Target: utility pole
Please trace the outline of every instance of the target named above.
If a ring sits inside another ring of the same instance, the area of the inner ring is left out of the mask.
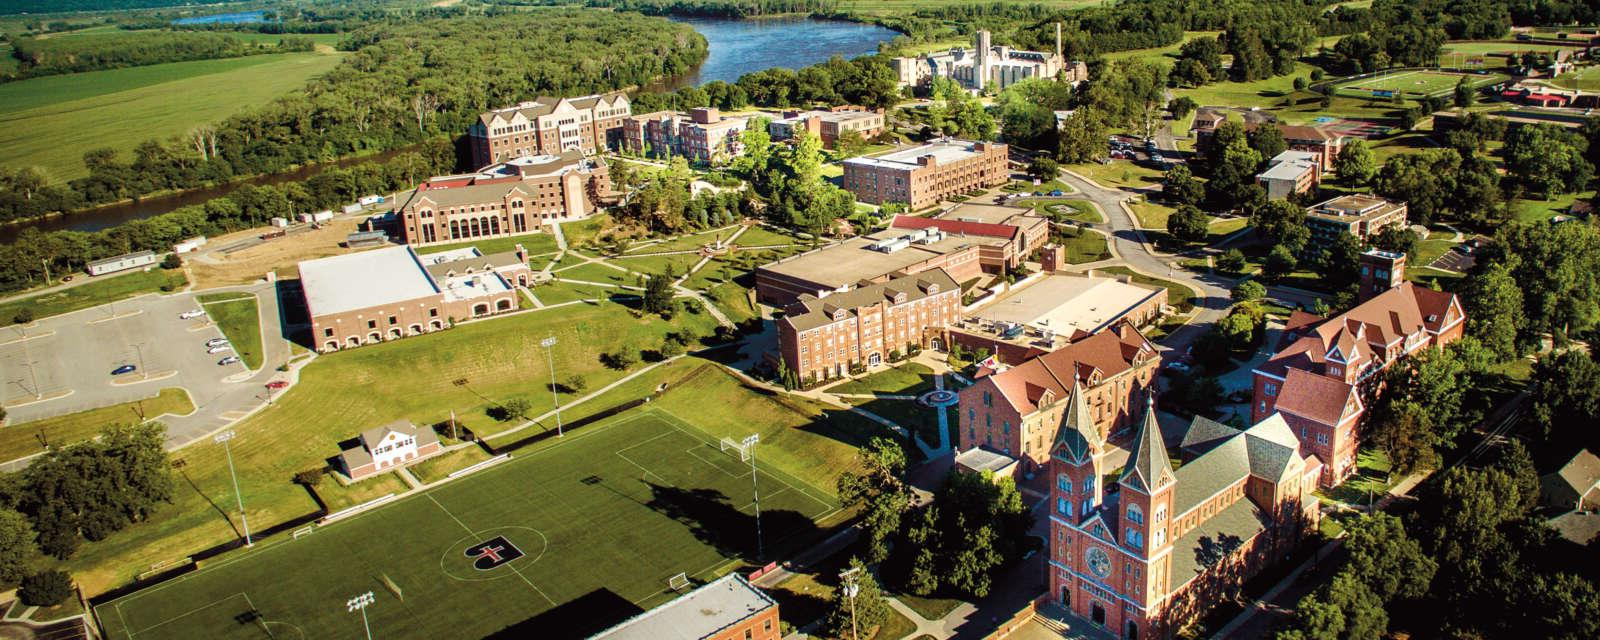
[[[757,561],[764,559],[764,549],[760,518],[759,493],[755,451],[754,447],[760,440],[759,434],[752,434],[742,440],[741,445],[746,449],[751,465],[752,486],[755,515],[757,546]]]
[[[851,634],[852,640],[859,640],[856,618],[856,608],[855,599],[859,592],[859,585],[858,578],[861,568],[851,568],[840,573],[841,581],[846,595],[849,600],[851,608],[851,621],[852,629]]]
[[[139,368],[142,374],[142,379],[148,379],[148,369],[146,368],[144,359],[142,353],[142,343],[137,343],[132,345],[136,350],[139,362]]]
[[[558,437],[564,437],[564,433],[560,414],[559,397],[556,388],[556,375],[553,363],[553,348],[557,343],[557,339],[553,336],[543,339],[539,344],[545,348],[551,374],[550,389],[551,389],[558,429]]]
[[[374,602],[375,598],[373,592],[369,591],[347,600],[347,612],[354,612],[358,610],[361,612],[365,633],[367,640],[371,640],[372,636],[365,609]]]
[[[245,533],[246,547],[252,547],[253,543],[245,511],[242,502],[242,498],[231,455],[231,448],[229,443],[235,436],[235,431],[229,430],[214,435],[214,441],[224,446],[235,491],[238,506]]]
[[[41,263],[42,263],[46,280],[46,285],[50,287],[51,281],[51,277],[49,267],[49,263],[48,259],[41,259]]]

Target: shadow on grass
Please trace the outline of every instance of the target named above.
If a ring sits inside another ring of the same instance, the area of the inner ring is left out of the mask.
[[[760,524],[763,531],[765,558],[758,558],[756,546],[756,518],[731,505],[728,497],[719,490],[706,488],[688,488],[657,484],[646,481],[652,495],[646,506],[685,525],[699,541],[718,550],[724,556],[739,557],[752,562],[760,562],[776,555],[786,541],[815,539],[820,532],[811,519],[795,511],[784,509],[762,511]]]
[[[601,588],[489,635],[485,637],[494,640],[505,640],[534,637],[555,640],[581,640],[645,611],[609,589]]]

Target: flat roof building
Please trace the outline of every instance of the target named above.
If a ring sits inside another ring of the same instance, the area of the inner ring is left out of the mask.
[[[515,251],[482,256],[474,247],[438,256],[419,256],[411,246],[392,247],[299,262],[300,281],[311,322],[313,341],[318,351],[327,352],[446,329],[458,321],[512,311],[517,308],[515,288],[531,284],[532,272],[526,265],[526,252],[519,244]]]
[[[1310,231],[1309,249],[1317,249],[1329,246],[1339,234],[1349,234],[1364,242],[1384,229],[1395,226],[1404,226],[1407,222],[1407,203],[1391,201],[1371,194],[1353,194],[1334,198],[1306,208],[1307,224]]]
[[[1078,336],[1096,333],[1124,319],[1141,326],[1157,318],[1168,301],[1168,289],[1145,287],[1133,284],[1126,278],[1117,278],[1055,274],[1046,276],[1006,295],[974,312],[973,316],[982,323],[995,327],[1024,326],[1040,339],[1052,343],[1074,339]]]
[[[777,601],[749,583],[739,574],[733,573],[711,582],[667,603],[645,612],[593,636],[589,640],[775,640],[781,637]]]
[[[1315,153],[1287,149],[1269,160],[1267,169],[1256,176],[1257,183],[1263,187],[1269,199],[1283,199],[1293,195],[1309,192],[1320,183],[1322,175],[1321,165]]]
[[[1008,146],[1002,143],[942,139],[921,145],[876,156],[853,158],[844,161],[843,186],[856,195],[859,200],[875,204],[902,202],[914,210],[932,206],[947,197],[1004,184],[1009,175]]]
[[[869,140],[880,134],[885,128],[885,117],[881,112],[855,108],[844,108],[836,110],[786,111],[783,118],[770,121],[768,125],[768,133],[774,141],[789,140],[801,129],[820,138],[824,148],[833,149],[840,134],[851,131],[859,133],[864,140]]]

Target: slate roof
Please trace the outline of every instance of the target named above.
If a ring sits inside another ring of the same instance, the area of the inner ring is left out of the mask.
[[[1161,487],[1175,478],[1156,415],[1152,396],[1148,403],[1143,423],[1133,442],[1133,448],[1130,452],[1128,461],[1119,479],[1119,483],[1147,494],[1151,493],[1153,488]],[[1183,492],[1181,483],[1179,493]]]
[[[1104,442],[1099,429],[1093,420],[1083,387],[1079,381],[1074,378],[1069,407],[1063,414],[1061,427],[1057,431],[1057,446],[1064,446],[1070,459],[1078,461],[1089,459],[1097,450],[1103,447]]]
[[[1189,428],[1185,433],[1180,444],[1181,449],[1196,456],[1202,455],[1226,440],[1243,432],[1239,429],[1211,420],[1202,416],[1195,416]]]
[[[880,283],[861,287],[845,292],[832,294],[823,299],[806,294],[786,309],[786,316],[779,321],[787,323],[796,331],[806,331],[835,322],[834,313],[840,309],[853,316],[856,310],[888,299],[897,292],[905,293],[908,302],[950,291],[959,292],[959,286],[941,267]]]
[[[1200,417],[1195,418],[1183,439],[1186,449],[1193,442],[1209,445],[1208,451],[1180,466],[1176,472],[1177,485],[1174,494],[1174,513],[1179,517],[1224,489],[1253,475],[1271,482],[1279,481],[1292,464],[1301,459],[1298,453],[1299,441],[1281,414],[1275,414],[1246,430],[1239,431]],[[1217,436],[1230,429],[1235,434],[1219,440]]]
[[[1385,346],[1423,330],[1438,331],[1443,328],[1448,309],[1459,304],[1454,294],[1435,291],[1407,281],[1382,293],[1346,312],[1316,325],[1261,366],[1258,371],[1285,378],[1287,370],[1295,368],[1321,373],[1331,350],[1338,346],[1345,361],[1357,366],[1381,360]],[[1286,327],[1286,335],[1310,323],[1311,319],[1291,317],[1291,325]]]
[[[1174,590],[1199,574],[1205,567],[1202,558],[1209,552],[1232,552],[1232,547],[1219,547],[1223,540],[1236,540],[1241,544],[1253,538],[1267,529],[1271,523],[1265,512],[1249,499],[1241,499],[1221,510],[1186,533],[1174,542],[1171,561],[1171,574]]]

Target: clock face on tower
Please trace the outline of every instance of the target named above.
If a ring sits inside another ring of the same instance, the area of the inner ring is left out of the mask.
[[[1111,564],[1110,559],[1103,549],[1096,547],[1091,547],[1086,554],[1086,559],[1088,567],[1095,576],[1103,580],[1107,578],[1111,571]]]

